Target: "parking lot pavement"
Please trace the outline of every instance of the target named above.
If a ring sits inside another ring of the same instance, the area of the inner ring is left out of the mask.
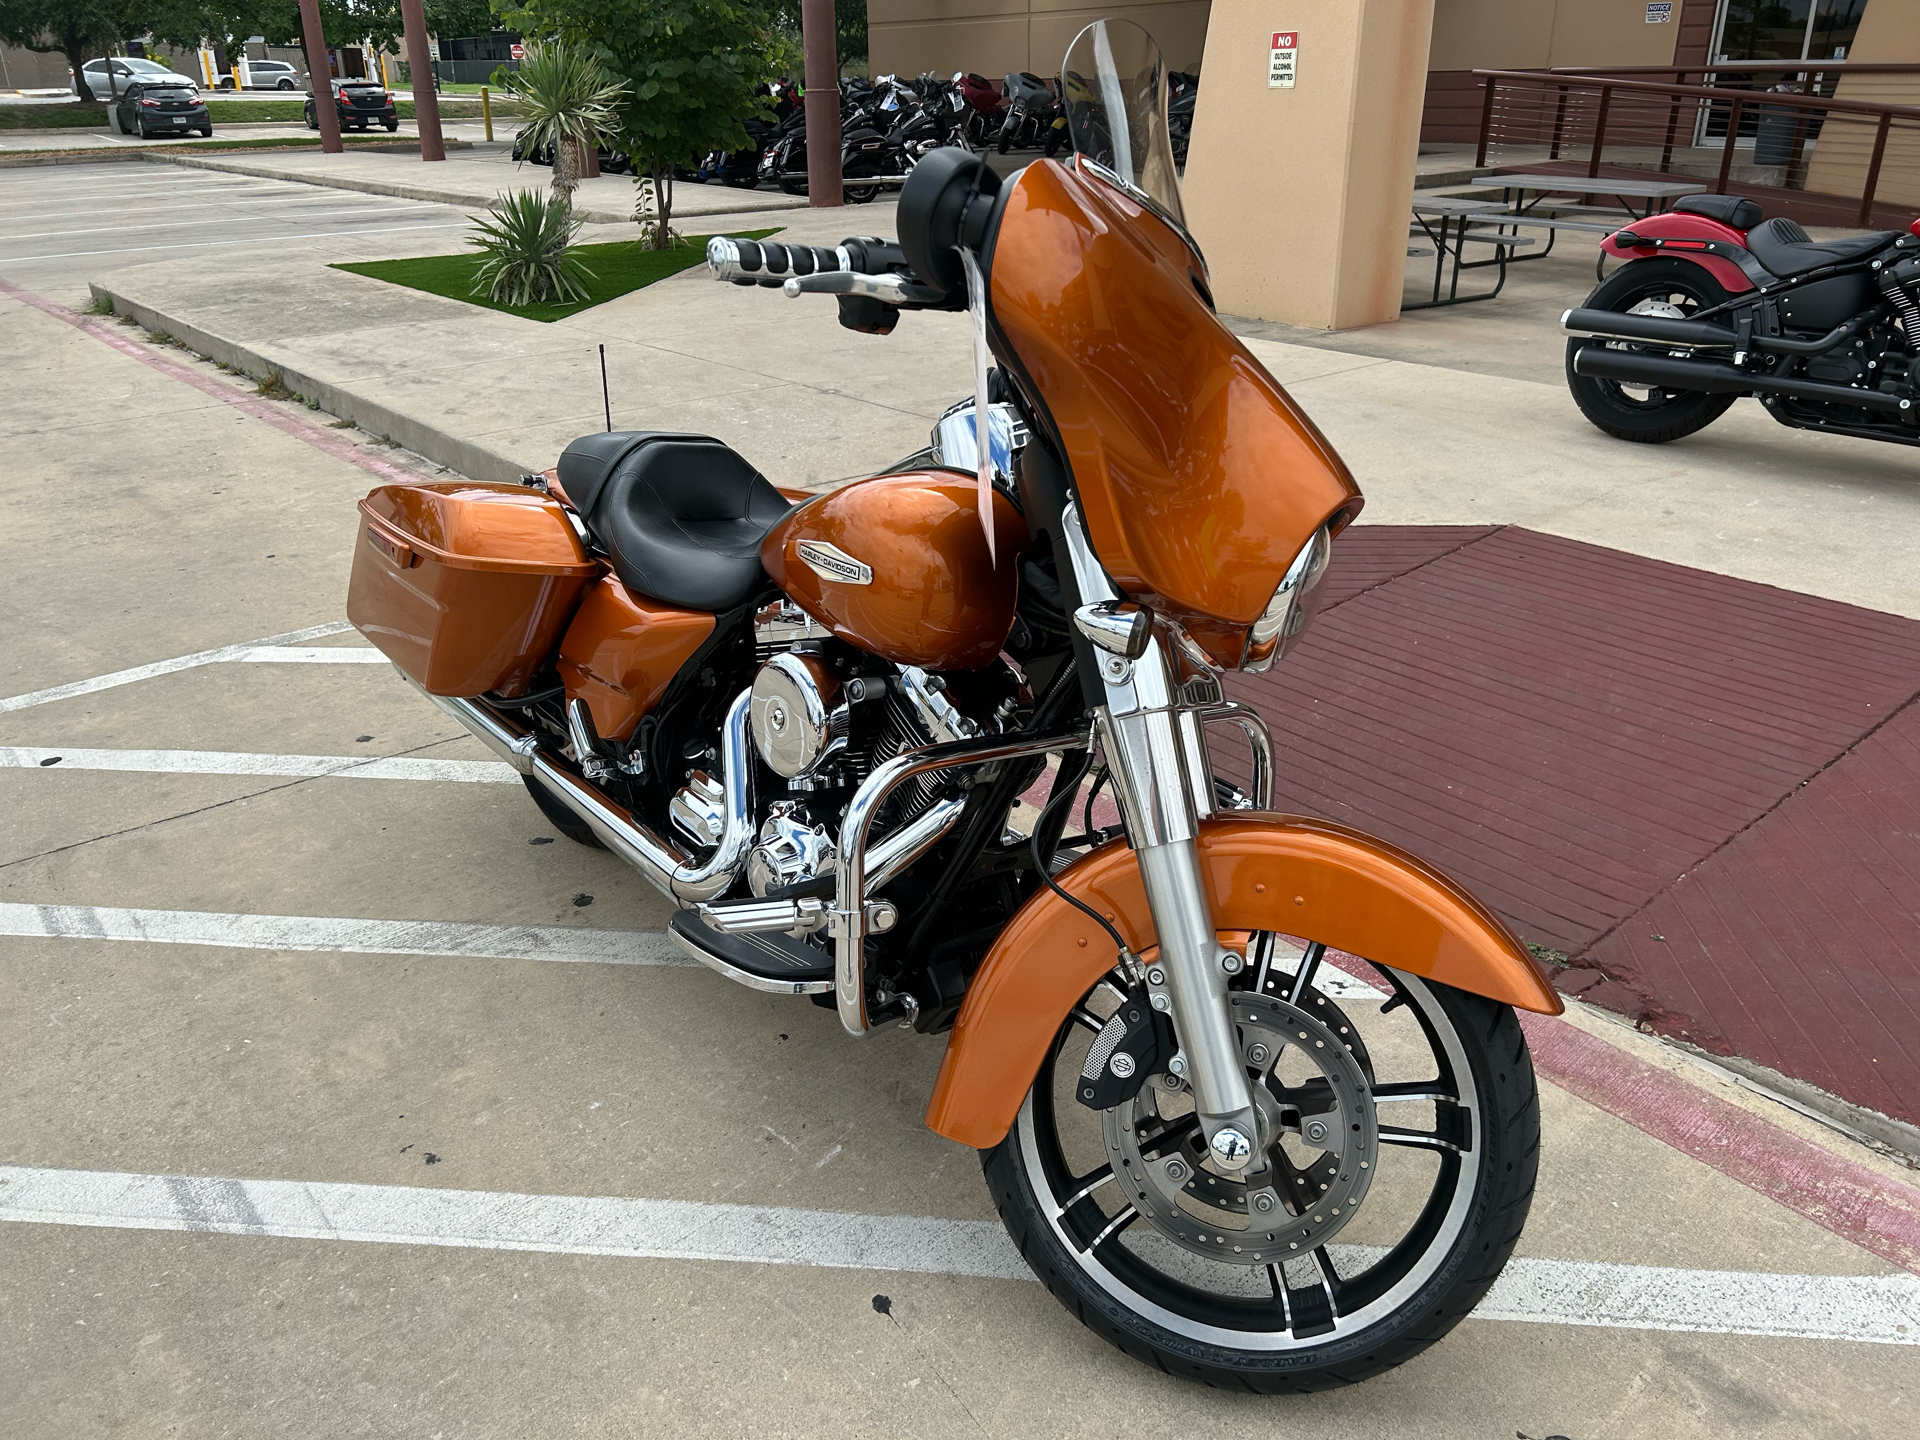
[[[320,260],[357,258],[368,252],[358,242],[376,242],[376,252],[417,239],[452,250],[469,222],[466,213],[449,206],[328,190],[282,181],[140,162],[0,171],[0,275],[71,304],[85,305],[87,280],[135,266],[192,255],[215,259],[216,270],[247,255],[280,263],[295,255]]]
[[[1619,1060],[1544,1086],[1542,1181],[1519,1257],[1478,1317],[1419,1359],[1355,1390],[1296,1400],[1219,1395],[1149,1371],[1097,1341],[1020,1270],[992,1215],[974,1157],[920,1124],[939,1043],[892,1030],[856,1046],[820,1008],[737,989],[665,950],[666,903],[608,856],[555,839],[519,788],[342,624],[354,497],[417,461],[95,320],[82,326],[23,299],[15,269],[0,261],[0,340],[14,360],[0,434],[6,648],[0,667],[0,1161],[0,1283],[9,1318],[0,1353],[0,1434],[42,1437],[182,1433],[1150,1436],[1193,1426],[1259,1435],[1887,1436],[1914,1408],[1920,1280],[1898,1261],[1906,1171],[1587,1016],[1554,1023],[1542,1056],[1592,1044]],[[1660,1067],[1665,1122],[1608,1078]],[[1713,1152],[1717,1106],[1741,1112],[1745,1170]],[[1766,1199],[1758,1173],[1795,1176],[1816,1204]]]

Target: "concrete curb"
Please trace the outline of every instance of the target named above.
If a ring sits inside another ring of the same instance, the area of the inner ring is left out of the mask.
[[[188,151],[109,152],[114,153],[137,153],[156,162],[248,175],[254,177],[483,210],[493,205],[498,195],[455,191],[427,186],[284,169],[268,169],[212,154],[203,155]],[[676,224],[682,216],[689,221],[701,218],[703,213],[734,215],[807,208],[806,197],[782,197],[777,201],[736,210],[685,213],[676,209]],[[573,214],[592,224],[630,224],[633,216],[629,213],[575,206]],[[448,148],[470,148],[472,142],[447,141]],[[540,186],[523,187],[545,189],[544,181]]]
[[[118,162],[131,160],[191,164],[196,162],[180,159],[183,152],[143,148],[118,148],[102,146],[64,150],[0,152],[0,168],[22,168],[34,166]],[[417,148],[418,140],[398,135],[387,140],[355,144],[351,150],[390,153],[396,150],[409,151]],[[316,139],[309,144],[275,147],[288,153],[310,153],[318,150],[320,142]],[[448,138],[445,142],[447,150],[471,148],[472,142]],[[261,178],[287,178],[318,184],[308,176],[284,175],[265,175]],[[271,151],[250,151],[242,153],[263,154]],[[216,155],[233,152],[211,152]],[[239,171],[250,174],[259,172]]]
[[[454,206],[464,206],[484,210],[494,203],[498,195],[454,191],[426,186],[283,169],[265,169],[256,164],[243,164],[215,155],[200,155],[189,152],[147,152],[154,161],[262,178]],[[576,208],[573,213],[591,223],[630,224],[632,215],[610,211]]]
[[[261,381],[277,374],[286,389],[368,433],[392,440],[409,450],[474,480],[513,483],[522,475],[545,468],[545,462],[533,465],[451,434],[406,413],[286,365],[267,354],[204,330],[119,293],[111,284],[93,283],[88,287],[94,300],[109,303],[116,314],[130,318],[151,332],[170,334],[194,351]]]

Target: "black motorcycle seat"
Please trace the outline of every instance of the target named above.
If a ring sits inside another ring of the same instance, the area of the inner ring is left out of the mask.
[[[1781,217],[1766,221],[1750,230],[1747,239],[1748,249],[1766,270],[1779,278],[1791,278],[1822,267],[1868,255],[1898,238],[1898,232],[1875,232],[1828,241],[1813,242],[1801,227],[1792,221]]]
[[[1763,219],[1763,210],[1756,201],[1746,197],[1706,193],[1684,196],[1674,201],[1670,207],[1671,211],[1701,215],[1742,231],[1750,230]]]
[[[788,501],[737,452],[709,436],[652,432],[613,432],[582,437],[568,446],[556,466],[560,484],[609,559],[620,582],[640,594],[679,608],[717,612],[745,603],[766,581],[758,550],[767,532],[790,508]]]

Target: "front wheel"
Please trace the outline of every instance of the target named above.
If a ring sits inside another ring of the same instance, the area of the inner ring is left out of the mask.
[[[305,126],[311,130],[318,130],[317,112],[312,105],[307,105],[303,115]]]
[[[1575,373],[1575,356],[1589,346],[1646,350],[1657,347],[1630,341],[1575,336],[1568,343],[1565,363],[1568,386],[1578,408],[1596,427],[1617,438],[1643,443],[1663,443],[1694,434],[1727,412],[1737,396],[1632,384]],[[1650,258],[1629,262],[1595,289],[1585,303],[1586,308],[1683,320],[1726,301],[1730,294],[1701,266],[1689,260]]]
[[[1086,1060],[1104,1026],[1138,997],[1117,974],[1097,984],[1063,1027],[1007,1139],[982,1157],[989,1189],[1012,1238],[1041,1281],[1092,1330],[1143,1362],[1209,1385],[1267,1393],[1315,1391],[1358,1381],[1410,1359],[1463,1320],[1493,1284],[1519,1237],[1534,1186],[1539,1138],[1538,1097],[1525,1041],[1511,1007],[1377,966],[1362,981],[1334,968],[1311,946],[1289,976],[1264,963],[1229,996],[1244,1065],[1275,1133],[1262,1171],[1234,1175],[1213,1161],[1184,1081],[1162,1072],[1149,1077],[1134,1098],[1100,1112],[1081,1102]]]

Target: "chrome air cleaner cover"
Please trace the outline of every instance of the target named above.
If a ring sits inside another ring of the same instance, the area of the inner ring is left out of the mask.
[[[760,670],[751,689],[750,726],[755,746],[766,766],[787,779],[804,778],[846,747],[849,727],[849,707],[841,697],[841,682],[820,658],[805,653],[791,651],[773,656]]]

